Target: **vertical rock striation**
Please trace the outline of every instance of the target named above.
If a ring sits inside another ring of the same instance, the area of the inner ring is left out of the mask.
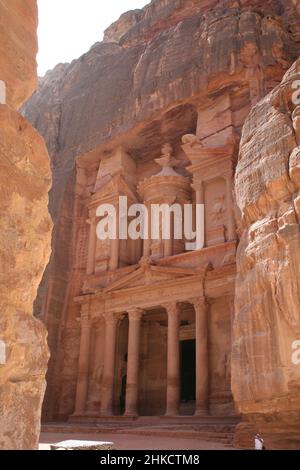
[[[42,138],[34,128],[15,110],[34,90],[36,82],[36,62],[35,57],[37,49],[36,29],[37,25],[37,8],[35,0],[1,0],[0,7],[0,80],[6,84],[7,102],[2,95],[0,107],[0,449],[10,450],[37,449],[39,435],[41,407],[45,389],[45,376],[48,359],[48,352],[45,327],[33,315],[33,304],[37,290],[50,254],[50,241],[52,224],[47,208],[51,177],[48,153]]]
[[[239,410],[245,418],[245,422],[239,425],[235,442],[240,445],[247,444],[247,429],[252,432],[259,430],[265,438],[267,448],[300,448],[300,366],[295,359],[295,341],[300,340],[300,268],[299,260],[300,238],[300,129],[299,122],[300,108],[299,92],[294,88],[300,85],[300,59],[286,74],[281,84],[252,110],[244,126],[236,175],[236,198],[240,213],[241,238],[237,258],[236,307],[234,330],[232,384],[234,396]]]

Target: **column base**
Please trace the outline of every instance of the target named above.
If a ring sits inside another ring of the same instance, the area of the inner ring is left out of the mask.
[[[69,418],[85,417],[84,416],[86,415],[85,411],[76,411],[78,412],[74,412],[72,415],[71,414]]]
[[[195,417],[206,417],[210,416],[209,410],[196,410],[194,414]]]
[[[127,414],[126,411],[123,415],[123,417],[132,419],[136,419],[140,416],[139,415],[138,413],[132,413],[128,412]]]
[[[114,415],[112,411],[101,411],[99,415],[101,417],[107,418],[110,417],[114,417]]]
[[[166,412],[164,415],[164,417],[169,418],[175,418],[180,416],[180,412],[178,411],[176,412]]]

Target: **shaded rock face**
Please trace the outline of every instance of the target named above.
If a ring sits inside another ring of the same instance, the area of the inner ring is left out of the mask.
[[[36,89],[37,81],[36,67],[37,39],[36,31],[37,29],[37,6],[36,1],[28,0],[5,0],[1,2],[0,11],[0,80],[6,81],[7,87],[7,104],[15,108],[19,107],[32,93]]]
[[[0,104],[0,449],[10,450],[37,449],[40,427],[41,406],[45,389],[45,376],[48,358],[46,331],[42,323],[33,317],[33,304],[45,267],[48,262],[50,253],[50,240],[52,224],[47,208],[51,177],[48,153],[43,139],[33,127],[14,109],[33,91],[36,80],[36,67],[35,63],[37,12],[36,1],[9,1],[0,2],[0,22],[4,21],[0,28],[0,79],[6,83],[8,95],[8,104]]]
[[[130,11],[123,14],[118,21],[114,23],[105,31],[104,36],[104,42],[119,42],[124,35],[132,28],[142,19],[142,10],[136,10]]]
[[[237,433],[237,445],[244,441],[247,427],[253,426],[263,434],[268,448],[300,448],[300,367],[296,357],[295,341],[300,340],[300,283],[298,254],[300,246],[300,178],[300,128],[299,123],[300,107],[299,93],[295,87],[300,85],[300,59],[288,72],[279,86],[253,109],[244,126],[236,175],[236,198],[240,213],[240,223],[241,239],[237,256],[236,307],[234,330],[232,385],[235,400],[239,410],[248,422],[241,425]]]
[[[108,155],[117,146],[123,146],[136,162],[149,161],[159,154],[162,145],[168,140],[178,149],[183,133],[195,133],[198,110],[201,121],[197,133],[205,145],[222,145],[229,136],[239,142],[242,125],[250,108],[281,82],[284,74],[299,54],[299,18],[292,0],[269,0],[264,2],[256,0],[154,0],[142,10],[126,14],[106,32],[105,42],[95,44],[85,55],[69,64],[60,64],[41,79],[37,91],[24,107],[24,113],[45,138],[52,159],[53,177],[53,188],[50,195],[50,210],[55,223],[52,260],[48,272],[41,284],[35,312],[42,316],[46,311],[52,357],[48,377],[48,394],[45,404],[45,416],[49,419],[64,419],[73,412],[76,383],[80,332],[73,300],[80,291],[80,279],[72,279],[75,247],[71,245],[76,236],[73,231],[73,223],[81,207],[79,197],[75,193],[75,167],[76,157],[85,155],[93,161],[94,156],[103,152]]]

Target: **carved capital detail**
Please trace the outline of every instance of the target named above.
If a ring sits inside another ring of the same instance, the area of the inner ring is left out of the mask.
[[[81,315],[79,320],[81,324],[81,327],[84,328],[90,327],[91,324],[90,319],[90,308],[89,303],[87,304],[83,304],[81,307]]]
[[[124,316],[124,314],[116,313],[108,313],[104,315],[106,325],[117,325],[117,324]]]
[[[81,328],[84,329],[89,329],[91,326],[91,322],[89,318],[90,317],[85,316],[83,317],[81,317],[81,322],[80,320],[81,326]]]
[[[201,314],[206,312],[208,307],[208,303],[205,297],[199,297],[201,298],[193,299],[192,298],[191,302],[194,306],[196,314]]]
[[[176,316],[174,315],[179,315],[180,311],[179,306],[177,302],[174,302],[170,303],[162,305],[166,310],[168,314],[169,315]]]
[[[141,320],[142,317],[144,313],[143,309],[137,308],[133,309],[128,310],[128,313],[129,321],[137,321]]]

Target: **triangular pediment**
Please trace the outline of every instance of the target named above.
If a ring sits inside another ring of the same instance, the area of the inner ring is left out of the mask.
[[[151,285],[160,284],[170,281],[174,281],[181,278],[189,276],[194,276],[198,274],[196,270],[186,268],[166,267],[159,266],[153,265],[148,265],[144,266],[139,266],[136,270],[120,279],[119,279],[108,286],[103,292],[109,292],[129,289],[130,288],[147,286]]]

